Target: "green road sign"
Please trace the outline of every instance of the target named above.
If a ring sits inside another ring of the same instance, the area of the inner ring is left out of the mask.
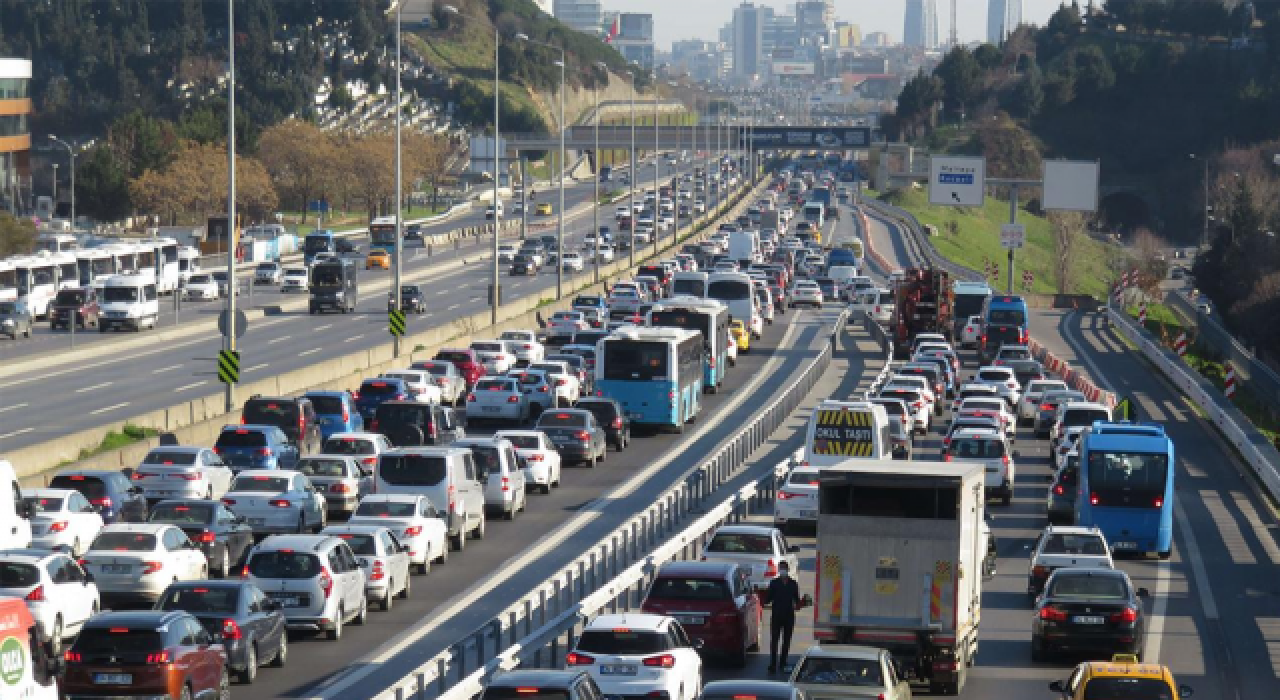
[[[394,336],[399,337],[405,335],[405,315],[403,311],[393,309],[388,311],[390,333]]]
[[[1132,422],[1137,420],[1137,406],[1131,399],[1126,397],[1118,402],[1112,411],[1112,420],[1121,421],[1128,421]]]
[[[240,353],[237,351],[223,350],[219,352],[218,363],[218,375],[219,381],[225,384],[234,384],[239,382],[240,374]]]

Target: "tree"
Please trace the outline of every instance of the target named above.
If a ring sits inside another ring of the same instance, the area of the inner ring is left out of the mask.
[[[130,183],[130,192],[139,209],[144,213],[161,215],[167,221],[201,222],[207,215],[225,210],[228,183],[225,144],[202,144],[188,141],[164,170],[149,170]],[[236,197],[237,206],[252,220],[263,220],[278,207],[278,198],[267,171],[257,159],[242,155],[237,160],[236,176],[237,180]]]
[[[112,151],[116,161],[123,163],[129,177],[137,177],[149,169],[163,168],[172,158],[179,145],[179,140],[173,123],[165,119],[147,116],[140,109],[136,109],[119,118],[108,127],[106,137],[107,144]]]
[[[974,103],[982,87],[983,71],[973,54],[963,47],[956,47],[946,54],[933,74],[942,80],[946,106],[954,112],[963,113],[967,105]]]
[[[1012,110],[1018,115],[1028,119],[1034,118],[1040,111],[1044,102],[1043,76],[1038,66],[1033,60],[1028,63],[1026,70],[1014,90],[1012,96]]]
[[[994,69],[998,67],[1002,64],[1004,55],[1000,49],[993,44],[985,43],[975,48],[972,55],[982,70],[986,71]]]
[[[1069,293],[1074,287],[1074,254],[1079,242],[1084,235],[1084,217],[1080,212],[1070,211],[1050,211],[1048,215],[1054,247],[1053,269],[1056,283],[1056,291],[1060,294]]]
[[[1116,77],[1109,60],[1100,47],[1091,44],[1073,52],[1071,56],[1077,88],[1081,95],[1092,97],[1097,96],[1109,89],[1115,84]]]
[[[15,218],[4,210],[0,210],[0,257],[29,253],[33,250],[37,233],[35,224],[29,220]]]
[[[79,211],[97,220],[111,222],[122,220],[131,213],[132,205],[127,166],[110,146],[104,144],[93,148],[78,167],[77,200]]]
[[[394,135],[388,132],[373,132],[359,135],[347,135],[340,147],[341,168],[350,178],[351,192],[363,198],[370,220],[387,208],[394,193]]]
[[[259,138],[259,156],[264,163],[279,194],[289,206],[295,207],[304,219],[310,201],[325,193],[332,180],[333,167],[339,156],[332,136],[310,122],[294,119],[289,119],[265,130]]]
[[[403,134],[403,147],[406,175],[411,180],[420,178],[429,181],[432,189],[432,206],[436,205],[439,180],[445,173],[445,169],[451,149],[447,139],[433,135],[428,135],[413,131],[408,131]]]
[[[1139,284],[1151,294],[1158,294],[1159,282],[1167,277],[1168,263],[1162,259],[1162,250],[1166,244],[1164,240],[1149,229],[1144,227],[1139,227],[1134,233],[1132,241],[1139,273]]]

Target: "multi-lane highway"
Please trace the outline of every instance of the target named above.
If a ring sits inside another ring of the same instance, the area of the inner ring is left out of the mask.
[[[146,334],[79,333],[77,343],[101,341],[102,349],[87,357],[82,351],[66,361],[53,349],[15,359],[0,358],[0,391],[13,398],[5,405],[0,433],[0,450],[15,449],[54,440],[63,435],[218,392],[212,359],[221,347],[221,338],[210,325],[223,304],[185,303],[183,317],[204,321],[158,344]],[[309,316],[305,295],[256,289],[252,303],[256,306],[280,306],[282,311],[253,322],[240,343],[242,378],[248,381],[386,343],[387,337],[385,309],[391,277],[387,270],[360,270],[360,303],[355,314]],[[409,316],[409,331],[443,325],[487,308],[487,287],[490,276],[489,241],[446,255],[428,256],[422,248],[408,247],[402,273],[405,283],[423,283],[427,292],[427,314]],[[566,219],[566,250],[578,250],[591,222],[592,183],[575,185],[565,207],[579,209],[577,218]],[[552,271],[533,277],[508,277],[503,265],[504,296],[509,299],[531,295],[555,297],[556,274]],[[612,223],[613,207],[601,208],[601,223]],[[577,280],[589,279],[594,272],[589,264]],[[530,231],[530,235],[556,231],[554,227]],[[674,170],[665,167],[662,177],[669,178]],[[57,336],[66,343],[65,331]],[[650,186],[642,180],[636,188]]]

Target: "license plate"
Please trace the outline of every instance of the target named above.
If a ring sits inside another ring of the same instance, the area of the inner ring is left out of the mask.
[[[132,674],[106,673],[93,673],[93,682],[97,684],[131,685],[132,681]]]
[[[1137,542],[1114,542],[1112,545],[1113,550],[1130,551],[1137,549]]]
[[[102,573],[107,574],[127,574],[131,572],[133,566],[125,564],[104,564],[102,567]]]
[[[600,671],[602,675],[635,675],[637,672],[637,667],[634,665],[607,665],[600,665]]]
[[[629,412],[629,417],[634,420],[637,420],[643,418],[644,413],[636,412]]]
[[[484,412],[489,412],[496,413],[500,411],[502,407],[492,406],[482,406]]]
[[[689,625],[701,625],[705,623],[705,618],[701,616],[680,616],[679,619],[682,624]]]
[[[1099,625],[1104,623],[1104,617],[1100,616],[1073,616],[1072,621],[1076,624]]]
[[[248,522],[250,526],[259,526],[264,525],[266,519],[262,518],[249,518]]]
[[[816,510],[808,509],[803,509],[798,511],[798,517],[816,517]]]
[[[282,595],[272,595],[271,598],[279,602],[282,606],[289,607],[298,607],[300,604],[300,599],[298,596]]]

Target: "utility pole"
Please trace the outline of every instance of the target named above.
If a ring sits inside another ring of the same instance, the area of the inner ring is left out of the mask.
[[[236,331],[236,298],[238,290],[236,250],[238,228],[236,214],[236,205],[235,86],[235,45],[234,0],[228,0],[228,40],[229,62],[228,99],[228,158],[227,227],[226,231],[227,251],[228,289],[224,335],[224,349],[233,352],[238,350]],[[229,413],[236,409],[235,386],[234,382],[226,382],[225,387],[225,410]]]
[[[395,11],[396,30],[395,35],[396,48],[395,63],[395,195],[396,199],[395,212],[396,217],[393,261],[393,283],[391,293],[391,308],[395,311],[400,311],[402,306],[401,283],[403,248],[403,189],[402,166],[402,76],[401,12],[405,0],[396,0]],[[393,356],[399,358],[401,354],[401,335],[393,332]]]

